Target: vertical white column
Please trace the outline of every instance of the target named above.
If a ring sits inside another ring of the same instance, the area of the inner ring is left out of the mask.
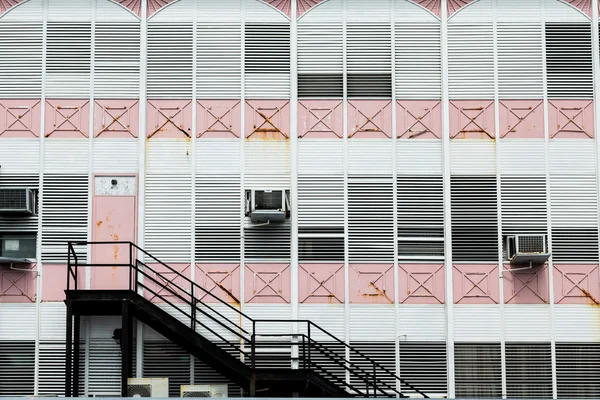
[[[147,1],[141,0],[140,25],[140,68],[139,91],[139,124],[138,147],[138,196],[137,243],[139,247],[144,248],[145,214],[145,154],[146,130],[147,94],[146,89],[147,75]],[[137,322],[136,327],[136,369],[135,374],[138,378],[142,377],[143,371],[143,341],[144,331],[143,324]],[[138,252],[137,258],[143,261],[143,255]],[[140,276],[140,281],[144,278]]]
[[[297,75],[298,65],[297,28],[297,1],[291,1],[291,66],[290,70],[291,94],[290,134],[291,156],[291,206],[292,204],[291,222],[291,284],[292,319],[299,319],[298,266],[298,192],[298,97]],[[294,333],[298,332],[296,325]]]
[[[193,36],[192,41],[193,45],[192,52],[192,115],[191,138],[191,210],[191,251],[190,258],[191,262],[190,269],[190,279],[195,283],[196,269],[195,245],[196,243],[196,187],[197,139],[197,46],[198,2],[193,2],[192,30]],[[195,363],[195,358],[190,355],[190,383],[194,385]],[[195,293],[196,297],[199,294]]]
[[[93,167],[94,115],[94,90],[95,84],[94,80],[95,58],[95,36],[96,14],[96,0],[91,0],[91,41],[90,74],[89,78],[90,82],[89,89],[90,90],[89,99],[88,152],[88,202],[87,225],[87,241],[92,241],[92,229],[93,223],[92,219],[93,195]],[[91,266],[86,267],[85,286],[86,290],[91,288]],[[87,262],[91,264],[93,247],[89,244],[87,247]]]
[[[348,167],[349,163],[348,156],[348,106],[347,77],[347,0],[342,0],[342,15],[343,65],[343,162],[344,184],[344,267],[345,300],[344,302],[345,324],[345,342],[350,343],[350,312],[349,303],[350,299],[349,286],[349,233],[348,202],[349,198],[348,193]],[[350,356],[349,349],[345,348],[345,356],[348,361]],[[350,383],[350,373],[346,370],[346,380]]]
[[[241,115],[240,122],[240,192],[241,199],[240,218],[240,282],[240,309],[243,313],[245,305],[245,258],[244,253],[245,243],[244,230],[245,208],[245,118],[246,101],[245,96],[245,42],[246,0],[240,0],[241,14],[241,90],[240,111]],[[241,325],[247,322],[242,319]]]
[[[451,219],[450,165],[449,109],[448,54],[448,11],[447,0],[441,0],[441,40],[442,62],[442,125],[443,157],[444,167],[443,171],[444,191],[444,211],[445,277],[446,324],[447,330],[447,366],[448,388],[448,398],[455,398],[454,337],[454,316],[453,293],[452,252]]]
[[[506,368],[505,333],[504,303],[503,282],[503,250],[502,233],[501,192],[501,180],[500,157],[500,135],[499,108],[499,87],[498,64],[498,43],[497,16],[498,0],[492,0],[493,32],[494,72],[494,117],[495,145],[496,167],[497,212],[498,258],[499,297],[500,313],[501,361],[502,397],[506,399],[507,395]]]
[[[37,271],[36,288],[36,298],[35,345],[34,368],[34,394],[36,397],[39,393],[40,347],[41,323],[41,307],[43,271],[42,250],[43,213],[42,209],[44,194],[43,188],[44,174],[44,145],[45,141],[44,134],[46,95],[46,67],[48,7],[47,0],[44,0],[42,5],[43,9],[42,24],[42,55],[40,113],[41,111],[39,143],[40,148],[38,180],[38,225],[36,243],[36,267]]]

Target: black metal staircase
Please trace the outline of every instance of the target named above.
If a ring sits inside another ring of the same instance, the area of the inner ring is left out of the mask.
[[[127,378],[133,376],[133,318],[141,321],[184,349],[242,388],[246,395],[266,397],[405,397],[400,390],[401,384],[426,398],[426,395],[362,353],[310,321],[281,319],[258,320],[250,317],[131,242],[76,242],[68,245],[68,270],[66,295],[67,315],[67,332],[65,391],[67,397],[79,397],[79,370],[80,316],[85,315],[118,315],[122,317],[121,339],[121,396],[127,397]],[[120,282],[124,287],[117,289],[82,289],[79,280],[82,268],[126,271],[128,282]],[[88,245],[93,251],[128,252],[128,262],[107,264],[82,262],[74,248]],[[262,368],[259,360],[272,349],[285,349],[285,368]],[[279,333],[270,328],[283,324],[290,328],[287,332]],[[169,307],[170,313],[148,299],[155,298]],[[343,354],[333,350],[331,344],[344,348]],[[317,341],[314,337],[326,337],[327,341]],[[145,262],[137,259],[143,253]],[[210,302],[201,300],[208,297]]]

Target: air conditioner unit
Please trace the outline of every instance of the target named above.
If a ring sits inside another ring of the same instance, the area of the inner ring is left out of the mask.
[[[169,397],[169,389],[168,378],[128,378],[127,397],[146,397],[165,398]]]
[[[250,217],[252,223],[266,224],[273,223],[282,222],[289,217],[290,206],[289,201],[289,191],[283,190],[272,190],[266,189],[264,190],[250,190],[246,191],[246,216]]]
[[[35,199],[36,199],[34,191],[28,188],[0,188],[0,214],[26,214],[30,215],[35,214]]]
[[[448,397],[446,393],[442,394],[427,393],[428,397],[432,399],[443,399]],[[417,393],[405,394],[410,398],[420,399],[424,398],[423,396]]]
[[[546,239],[546,235],[511,235],[506,237],[505,242],[506,255],[512,265],[523,265],[527,264],[532,265],[537,265],[544,264],[551,255],[547,252]]]
[[[228,388],[226,384],[208,384],[206,385],[182,385],[180,388],[180,397],[200,397],[223,398],[228,398]]]

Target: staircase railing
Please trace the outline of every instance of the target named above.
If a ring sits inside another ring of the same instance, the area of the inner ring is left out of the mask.
[[[271,319],[253,319],[233,305],[193,281],[186,275],[165,263],[132,242],[68,242],[67,290],[81,290],[79,270],[83,268],[99,268],[126,269],[128,278],[127,287],[95,288],[100,290],[115,289],[126,289],[144,296],[150,300],[157,299],[168,307],[174,316],[187,324],[191,329],[212,339],[222,348],[254,369],[261,369],[259,357],[263,354],[277,353],[278,349],[291,354],[283,357],[287,367],[314,371],[352,394],[363,397],[406,397],[400,390],[401,385],[428,399],[427,395],[360,351],[309,320]],[[79,258],[74,246],[100,246],[104,249],[93,248],[93,252],[111,251],[116,254],[126,248],[128,253],[125,262],[101,263],[89,263]],[[287,324],[290,332],[273,333],[275,328],[262,330],[265,326],[278,324]],[[143,253],[144,263],[137,258]],[[336,347],[344,351],[336,351],[331,347]],[[327,339],[318,342],[317,337]]]

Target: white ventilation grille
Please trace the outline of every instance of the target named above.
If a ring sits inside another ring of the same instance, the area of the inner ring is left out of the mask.
[[[183,99],[192,97],[193,43],[192,25],[183,23],[164,23],[148,22],[147,86],[149,98],[164,98]]]
[[[39,98],[41,94],[42,56],[42,23],[33,23],[1,21],[0,26],[0,97],[7,98],[15,97],[26,98]]]
[[[413,386],[432,397],[447,394],[447,356],[446,349],[447,347],[445,342],[410,342],[401,340],[399,343],[399,355],[400,377]],[[406,385],[401,385],[401,391],[405,394],[417,394]]]
[[[502,393],[501,347],[499,343],[482,343],[478,344],[462,343],[455,343],[455,370],[456,398],[502,398]]]
[[[34,392],[34,370],[35,346],[33,341],[0,341],[0,396],[32,396]]]
[[[66,344],[63,342],[41,342],[39,352],[39,395],[44,396],[53,396],[51,395],[63,396],[65,388],[65,366],[66,358],[65,354]],[[83,364],[86,355],[82,352],[80,355],[80,364]],[[81,368],[79,373],[85,376],[84,368]]]
[[[552,372],[551,347],[550,343],[545,344],[529,343],[506,343],[506,374],[507,398],[552,398]]]
[[[88,195],[89,194],[88,175],[71,175],[45,174],[43,183],[44,187],[43,210],[42,251],[42,260],[47,263],[67,263],[67,241],[87,241],[87,233]],[[85,262],[86,246],[78,246],[76,250],[80,262]]]
[[[351,262],[370,261],[394,261],[393,192],[391,179],[383,177],[377,178],[371,178],[351,177],[348,182],[349,256]]]
[[[598,398],[600,395],[600,343],[556,343],[556,370],[557,378],[558,398]]]

